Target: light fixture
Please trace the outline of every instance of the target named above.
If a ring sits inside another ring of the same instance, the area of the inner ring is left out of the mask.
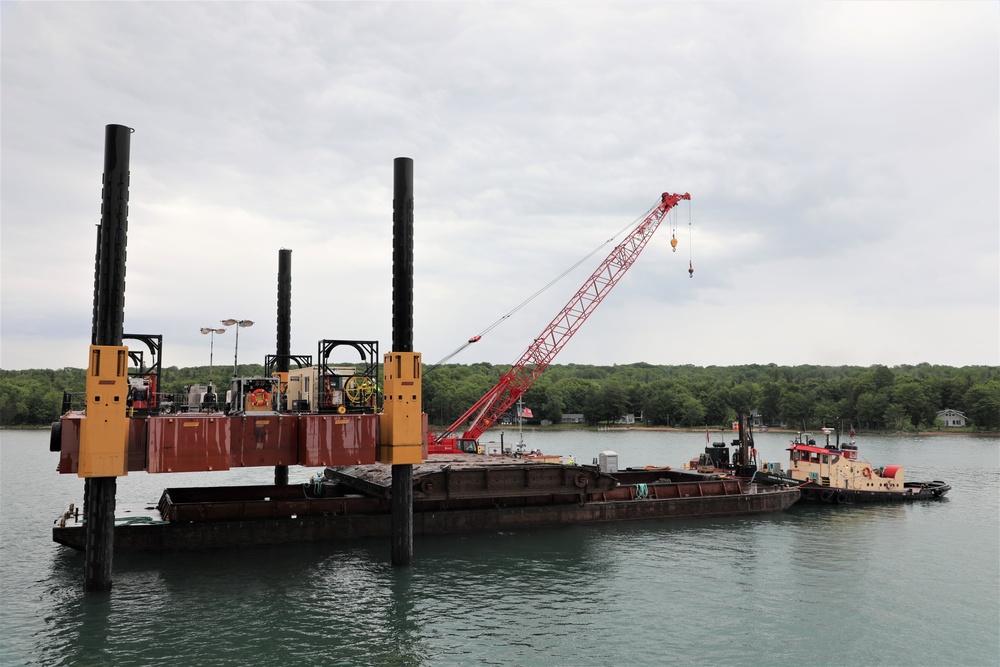
[[[229,318],[220,322],[227,327],[235,325],[237,326],[236,333],[236,338],[234,356],[234,377],[238,376],[238,344],[239,328],[243,328],[253,326],[254,322],[248,319],[240,320]]]
[[[210,355],[210,385],[214,390],[213,373],[214,342],[214,334],[222,334],[226,332],[226,328],[218,328],[202,327],[199,331],[203,334],[211,334]]]

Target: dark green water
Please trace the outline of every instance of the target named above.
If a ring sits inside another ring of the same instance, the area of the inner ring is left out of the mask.
[[[793,508],[788,512],[760,517],[632,523],[416,539],[414,565],[403,569],[390,567],[388,543],[366,542],[116,556],[114,588],[108,596],[82,594],[83,555],[51,543],[50,522],[65,505],[82,497],[82,480],[54,473],[57,455],[47,452],[48,432],[1,431],[0,436],[0,629],[0,665],[576,665],[997,665],[1000,661],[1000,439],[957,436],[874,438],[859,441],[862,456],[878,465],[903,464],[909,479],[944,479],[955,487],[946,500],[901,506]],[[605,449],[618,451],[622,465],[680,465],[704,446],[704,434],[632,432],[524,433],[529,446],[587,461]],[[133,474],[118,481],[120,502],[154,502],[164,486],[268,482],[271,470],[164,476]],[[765,460],[783,460],[787,434],[759,434],[758,449]],[[312,470],[292,469],[292,482],[306,481]]]

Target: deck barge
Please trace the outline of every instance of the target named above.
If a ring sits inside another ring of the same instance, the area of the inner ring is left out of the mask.
[[[413,535],[491,531],[600,522],[757,514],[782,511],[800,499],[799,489],[752,485],[736,479],[707,479],[681,471],[640,469],[603,472],[596,467],[531,462],[508,457],[431,455],[427,462],[413,467]],[[115,531],[115,550],[165,550],[390,537],[391,467],[381,464],[326,468],[322,477],[304,484],[165,489],[155,509],[121,511]],[[85,550],[86,527],[71,513],[64,513],[53,528],[53,540],[76,549]]]

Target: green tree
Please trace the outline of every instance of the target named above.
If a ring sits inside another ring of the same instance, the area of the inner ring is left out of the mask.
[[[782,382],[772,381],[764,384],[762,393],[763,393],[760,409],[763,415],[770,420],[775,420],[781,418],[780,401],[783,391],[783,387],[788,384],[782,380]]]
[[[604,383],[597,392],[599,412],[596,416],[599,421],[610,423],[620,418],[626,414],[628,405],[627,394],[624,386],[619,382],[612,380]]]
[[[642,410],[645,422],[649,425],[666,425],[671,426],[680,422],[683,402],[692,397],[687,391],[671,380],[659,380],[648,385],[642,404]]]
[[[811,422],[812,411],[815,402],[812,394],[806,391],[791,388],[783,392],[779,404],[779,410],[782,421],[790,426],[807,429]]]
[[[928,399],[923,386],[919,380],[907,378],[896,383],[892,389],[892,400],[894,404],[900,405],[911,423],[915,426],[921,424],[932,424],[936,411]]]
[[[911,422],[909,417],[906,412],[905,407],[898,403],[890,403],[887,407],[883,416],[883,421],[889,428],[898,431],[910,430]]]
[[[689,427],[695,427],[705,424],[705,420],[706,410],[700,400],[692,396],[689,396],[685,398],[681,407],[680,416],[682,424]]]
[[[886,391],[875,391],[862,393],[858,398],[856,404],[856,416],[860,425],[862,425],[865,429],[882,428],[884,424],[884,416],[890,402]]]
[[[0,378],[0,424],[8,426],[22,424],[24,417],[27,413],[28,393],[18,382],[7,378]]]
[[[882,365],[876,365],[871,367],[874,382],[876,389],[884,389],[892,386],[895,378],[891,370]]]
[[[963,397],[966,408],[966,415],[980,430],[995,430],[1000,428],[1000,381],[973,384]]]
[[[430,422],[441,425],[450,424],[462,412],[457,412],[459,404],[455,392],[455,386],[448,379],[436,374],[427,374],[422,378],[423,409],[427,414]]]
[[[586,414],[585,405],[588,397],[598,385],[596,381],[573,377],[569,377],[555,381],[549,391],[550,398],[559,402],[565,413],[581,413]]]
[[[660,366],[639,363],[607,367],[574,364],[550,366],[523,398],[538,416],[556,421],[565,412],[593,413],[591,423],[613,419],[629,412],[642,412],[648,424],[686,424],[691,426],[732,421],[737,410],[757,408],[766,418],[780,420],[792,426],[812,428],[844,416],[869,429],[909,427],[934,423],[937,411],[947,408],[961,409],[980,430],[1000,428],[999,368],[994,366],[947,367],[924,364],[887,367],[741,365],[728,367]],[[83,408],[85,369],[60,369],[0,370],[0,426],[46,424],[56,418],[62,407],[63,390],[79,398],[74,407]],[[423,406],[433,424],[449,425],[471,406],[509,369],[506,365],[481,364],[448,364],[424,368]],[[161,392],[183,394],[188,386],[209,383],[209,366],[164,368],[160,381]],[[212,371],[218,390],[225,391],[233,368],[219,363]],[[255,364],[241,364],[239,375],[263,375],[263,367]],[[331,364],[359,366],[356,360]],[[902,409],[906,422],[901,422],[897,409]]]
[[[736,411],[730,405],[730,399],[728,391],[717,387],[713,387],[699,396],[701,402],[705,409],[705,418],[709,424],[718,425],[731,424],[736,416]]]
[[[543,404],[540,414],[535,415],[550,421],[554,424],[557,424],[561,422],[562,414],[565,414],[562,405],[555,399],[551,398]]]
[[[730,390],[729,395],[729,405],[736,411],[749,413],[753,410],[760,410],[762,401],[764,397],[764,391],[758,383],[749,381],[739,383]]]

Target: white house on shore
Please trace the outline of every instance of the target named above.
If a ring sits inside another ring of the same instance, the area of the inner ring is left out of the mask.
[[[937,417],[943,421],[945,427],[966,427],[966,417],[963,412],[951,409],[946,409],[937,412]]]
[[[564,424],[585,424],[585,415],[581,413],[563,413],[560,420]],[[613,422],[618,425],[633,425],[638,421],[642,421],[642,416],[636,417],[633,412],[620,417]]]

